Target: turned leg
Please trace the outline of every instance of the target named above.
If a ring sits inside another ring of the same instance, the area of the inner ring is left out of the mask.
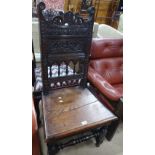
[[[116,105],[115,112],[116,116],[123,121],[123,99],[121,98]]]
[[[109,124],[108,131],[106,137],[109,142],[113,137],[117,129],[120,122],[120,120],[115,120],[117,121],[113,121],[111,124],[110,126]]]
[[[99,145],[102,144],[104,139],[105,139],[105,136],[107,132],[107,128],[101,128],[98,134],[95,139],[96,139],[96,147],[97,147],[101,146]]]
[[[47,144],[48,151],[48,155],[55,155],[59,150],[57,145],[53,144]]]

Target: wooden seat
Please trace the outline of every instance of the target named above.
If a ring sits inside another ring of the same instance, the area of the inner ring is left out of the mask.
[[[113,114],[100,102],[98,100],[87,88],[83,89],[79,87],[74,87],[72,88],[66,88],[53,91],[53,93],[43,97],[43,103],[44,101],[43,108],[44,115],[45,131],[46,141],[55,139],[62,138],[72,135],[76,133],[96,128],[96,127],[100,127],[106,124],[107,124],[113,120],[117,119],[117,117]]]

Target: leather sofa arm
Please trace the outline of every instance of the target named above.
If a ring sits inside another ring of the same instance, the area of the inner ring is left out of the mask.
[[[106,79],[105,79],[100,75],[91,67],[89,67],[88,74],[88,78],[91,83],[103,94],[108,98],[112,100],[117,101],[121,98],[119,97],[122,97],[120,93],[109,83],[108,83]]]
[[[32,102],[32,155],[40,155],[40,144],[38,132],[38,128],[36,116],[35,107],[34,109],[34,105]]]
[[[32,136],[35,134],[38,129],[36,117],[36,111],[35,113],[34,103],[32,103]]]

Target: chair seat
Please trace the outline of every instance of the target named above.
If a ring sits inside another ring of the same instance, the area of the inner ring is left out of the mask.
[[[121,94],[122,94],[123,97],[123,84],[114,84],[116,85],[111,85]]]
[[[97,99],[87,88],[83,89],[79,87],[72,87],[70,88],[65,88],[53,91],[48,95],[46,96],[42,96],[43,106],[43,113],[45,129],[45,135],[46,141],[61,138],[65,138],[65,136],[73,135],[76,133],[82,132],[91,129],[102,126],[109,123],[113,120],[117,119],[117,117],[111,112],[100,102]]]

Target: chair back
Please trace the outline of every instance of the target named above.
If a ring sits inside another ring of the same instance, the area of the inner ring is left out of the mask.
[[[94,20],[94,7],[88,8],[88,13],[89,15],[87,19],[84,19],[77,13],[68,12],[64,13],[60,11],[51,10],[47,10],[45,4],[41,1],[37,6],[39,18],[40,35],[41,57],[42,72],[43,86],[43,90],[44,94],[48,94],[49,91],[55,89],[67,87],[80,85],[81,86],[86,87],[87,78],[88,64],[92,37],[92,33]]]

